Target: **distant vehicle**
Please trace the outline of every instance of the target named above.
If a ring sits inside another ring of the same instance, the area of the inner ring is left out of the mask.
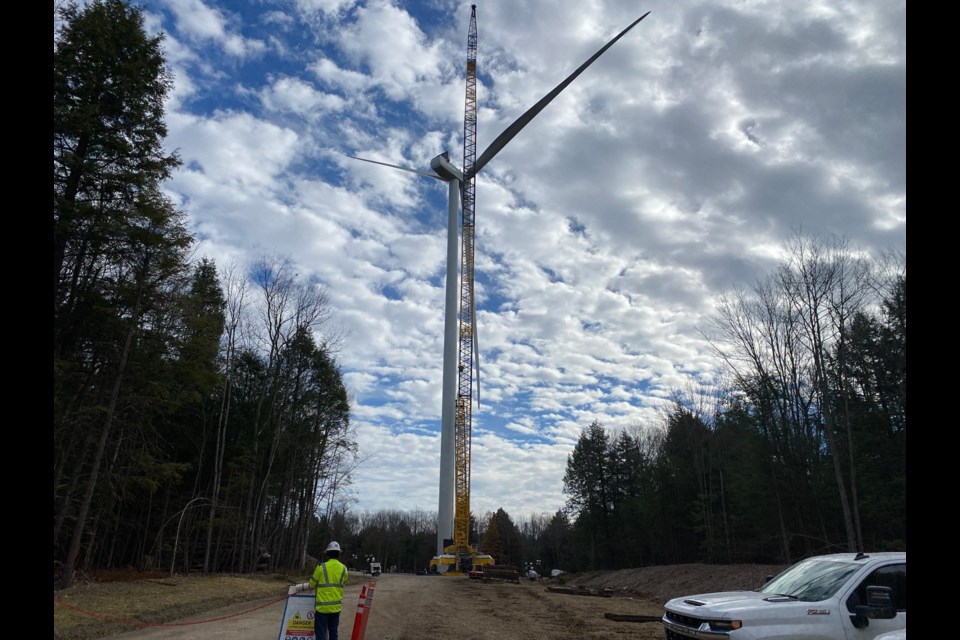
[[[420,570],[419,568],[416,572],[417,575],[425,575],[427,574],[427,570],[422,568]]]
[[[666,640],[704,639],[719,640],[756,640],[778,638],[803,638],[807,640],[875,640],[889,632],[897,632],[906,629],[906,552],[893,553],[855,554],[851,553],[816,556],[798,562],[767,582],[759,590],[711,593],[679,597],[667,601],[662,619]],[[905,640],[905,634],[891,637],[899,640]]]
[[[369,571],[371,575],[375,577],[380,575],[382,571],[380,562],[371,562]]]

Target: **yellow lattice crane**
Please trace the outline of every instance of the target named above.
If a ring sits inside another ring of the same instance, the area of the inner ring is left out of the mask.
[[[453,544],[444,548],[444,553],[434,558],[431,565],[446,568],[448,573],[461,574],[494,562],[492,557],[478,552],[477,546],[469,543],[473,370],[476,363],[478,388],[479,380],[474,285],[475,221],[475,175],[524,127],[572,81],[619,39],[650,13],[641,16],[606,44],[555,88],[503,131],[477,160],[476,155],[477,133],[477,42],[476,5],[472,5],[467,49],[463,168],[461,178],[451,171],[451,176],[460,178],[460,193],[462,204],[461,231],[461,260],[457,376],[457,392],[455,402],[455,467]],[[440,173],[440,165],[449,163],[430,163]]]
[[[463,177],[460,181],[461,217],[461,248],[457,378],[457,392],[455,402],[454,457],[454,523],[452,544],[444,548],[444,553],[434,558],[430,563],[448,575],[462,574],[494,562],[493,558],[478,551],[477,545],[470,544],[470,482],[473,376],[477,344],[474,285],[475,225],[475,171],[477,132],[477,38],[476,5],[472,5],[467,47],[466,80],[463,139]]]

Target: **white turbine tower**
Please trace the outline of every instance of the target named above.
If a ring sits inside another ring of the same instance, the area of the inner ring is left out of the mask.
[[[448,222],[441,429],[441,454],[438,515],[437,557],[453,552],[460,556],[460,563],[469,559],[469,481],[472,381],[473,368],[476,364],[479,390],[479,364],[473,290],[474,197],[475,176],[489,162],[541,111],[578,76],[608,49],[651,12],[645,13],[608,42],[552,90],[505,129],[476,160],[476,5],[472,5],[468,45],[464,131],[464,166],[462,171],[450,163],[448,153],[442,153],[431,160],[431,172],[391,164],[354,156],[349,157],[448,182]],[[457,288],[456,271],[458,256],[461,260],[460,332],[458,341],[456,300]],[[457,218],[462,198],[463,212],[461,225],[463,252],[457,255]],[[453,549],[445,547],[445,540],[453,539]],[[459,361],[456,347],[459,341]]]

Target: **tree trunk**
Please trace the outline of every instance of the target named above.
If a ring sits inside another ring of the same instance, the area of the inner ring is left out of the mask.
[[[204,574],[210,574],[210,558],[213,541],[214,522],[218,505],[221,482],[224,454],[226,446],[226,433],[229,420],[229,414],[232,395],[232,355],[232,349],[228,345],[227,372],[224,383],[224,389],[216,436],[215,456],[211,494],[211,504],[207,522],[207,531],[203,567]]]
[[[88,513],[96,486],[100,468],[115,415],[125,370],[134,336],[138,328],[140,303],[142,294],[141,287],[134,309],[124,343],[105,418],[84,492],[64,567],[64,585],[69,586],[73,580],[73,573],[79,553]]]

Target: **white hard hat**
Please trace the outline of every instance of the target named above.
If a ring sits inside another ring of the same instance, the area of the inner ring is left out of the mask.
[[[325,550],[325,551],[329,552],[330,551],[341,551],[341,548],[338,542],[334,541],[333,541],[328,544],[328,545]]]

